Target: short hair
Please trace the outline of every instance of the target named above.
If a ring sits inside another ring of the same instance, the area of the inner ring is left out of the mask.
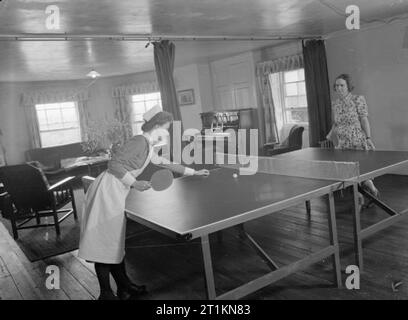
[[[340,79],[344,80],[346,82],[349,93],[350,92],[354,90],[354,86],[350,75],[348,74],[342,74],[337,77],[336,78],[334,83],[333,86],[334,90],[336,87],[336,81]]]
[[[161,111],[155,115],[148,121],[147,121],[143,124],[141,128],[143,132],[147,132],[152,130],[155,126],[161,126],[168,122],[172,122],[173,120],[173,116],[170,112]]]

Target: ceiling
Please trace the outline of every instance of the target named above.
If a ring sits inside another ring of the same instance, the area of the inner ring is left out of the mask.
[[[73,35],[101,35],[136,34],[178,36],[255,36],[259,37],[282,36],[308,36],[325,35],[332,32],[344,29],[344,18],[341,14],[347,5],[359,5],[363,21],[386,19],[408,12],[408,0],[225,0],[81,0],[1,0],[0,5],[0,36],[5,35],[53,33]],[[34,81],[80,79],[93,67],[104,76],[110,76],[154,70],[152,45],[145,49],[146,42],[134,41],[92,40],[82,41],[0,41],[0,81]],[[217,57],[229,55],[276,44],[276,41],[176,41],[176,65],[184,65],[199,61],[207,61]],[[48,31],[45,22],[46,17],[45,8],[52,4],[58,5],[61,14],[60,31]]]

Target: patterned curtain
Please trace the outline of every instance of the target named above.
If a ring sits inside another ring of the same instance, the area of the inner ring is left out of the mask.
[[[37,148],[41,148],[41,143],[40,134],[37,116],[36,113],[35,105],[31,105],[33,106],[26,106],[24,109],[26,121],[26,124],[29,131],[30,141],[30,147],[33,149]]]
[[[258,84],[261,96],[261,115],[263,119],[264,132],[263,141],[264,144],[274,143],[278,143],[279,141],[274,103],[272,93],[271,85],[270,80],[268,75],[263,75],[258,75]]]
[[[78,100],[77,103],[78,111],[80,119],[80,123],[81,137],[82,141],[86,141],[87,139],[87,133],[89,125],[89,117],[90,119],[89,111],[87,105],[87,100]]]
[[[123,128],[124,140],[127,140],[133,136],[132,127],[132,119],[131,100],[131,96],[123,93],[124,94],[116,95],[114,94],[113,101],[114,99],[114,115],[116,119],[122,123],[127,124]]]

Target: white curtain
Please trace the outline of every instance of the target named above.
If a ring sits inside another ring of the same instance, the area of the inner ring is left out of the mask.
[[[281,92],[282,88],[281,87],[281,73],[273,73],[269,76],[270,80],[273,100],[275,104],[275,113],[276,125],[278,132],[278,133],[281,138],[281,133],[283,128],[284,122],[283,107],[282,109],[283,104]]]

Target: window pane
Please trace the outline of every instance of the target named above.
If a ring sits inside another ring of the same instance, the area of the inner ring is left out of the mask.
[[[285,84],[286,97],[287,96],[294,96],[298,95],[298,87],[296,83],[293,83],[289,84]]]
[[[304,81],[305,79],[304,69],[302,68],[303,69],[299,69],[298,72],[298,80],[300,81]]]
[[[299,82],[298,85],[298,94],[301,95],[306,95],[306,91],[305,82]]]
[[[132,101],[135,102],[143,101],[145,100],[145,96],[144,94],[140,94],[138,95],[133,95],[132,97]]]
[[[296,70],[294,71],[292,71],[284,72],[284,79],[285,83],[291,82],[295,82],[298,81],[298,71]]]
[[[299,102],[298,106],[301,107],[305,107],[309,106],[307,104],[307,99],[306,95],[302,96],[299,96]]]
[[[150,93],[137,95],[132,96],[133,125],[132,126],[133,134],[138,134],[142,133],[141,128],[142,124],[144,123],[143,116],[144,113],[149,110],[156,105],[159,105],[161,108],[161,101],[160,92],[154,92]]]
[[[286,97],[285,100],[285,104],[286,108],[294,108],[298,107],[298,97],[296,96],[294,97]]]
[[[76,122],[78,121],[77,116],[76,110],[74,108],[71,108],[67,109],[63,109],[62,112],[62,117],[64,122]]]
[[[303,110],[291,110],[286,112],[287,118],[287,122],[290,123],[303,123],[308,122],[308,116],[307,109]]]
[[[40,129],[41,131],[42,129],[47,127],[47,120],[46,116],[45,111],[41,110],[37,110],[37,116]]]
[[[62,121],[61,114],[60,110],[56,109],[48,109],[46,112],[49,125],[50,124],[60,124]]]
[[[156,102],[159,98],[158,94],[160,93],[154,92],[152,93],[145,94],[145,100],[156,100]]]
[[[145,105],[144,101],[140,101],[142,102],[137,102],[133,103],[133,113],[136,114],[142,114],[142,116],[145,112]]]
[[[142,132],[141,128],[143,124],[143,122],[134,122],[132,128],[134,136],[135,135],[141,134]]]
[[[157,105],[157,100],[152,100],[154,101],[148,101],[144,102],[146,103],[146,111],[150,110],[150,109],[156,105]]]

